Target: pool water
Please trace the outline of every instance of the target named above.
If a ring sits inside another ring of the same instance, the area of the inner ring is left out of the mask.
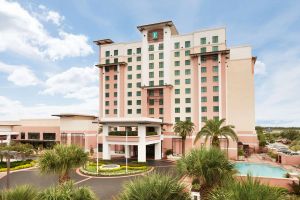
[[[287,171],[280,167],[273,166],[266,164],[248,163],[237,163],[236,162],[235,167],[239,172],[241,175],[245,175],[249,174],[253,176],[267,177],[278,178],[284,178],[287,172]]]

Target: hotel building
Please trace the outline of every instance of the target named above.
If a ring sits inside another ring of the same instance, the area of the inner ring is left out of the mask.
[[[173,131],[174,124],[180,120],[191,120],[195,125],[195,132],[186,139],[186,151],[194,147],[199,147],[205,145],[203,139],[194,144],[195,136],[208,119],[225,118],[227,124],[234,125],[240,143],[248,147],[257,148],[258,144],[255,128],[254,97],[254,66],[256,59],[252,54],[250,46],[228,47],[226,43],[226,28],[216,28],[201,30],[186,34],[180,35],[172,21],[143,25],[136,27],[141,35],[141,41],[135,42],[124,42],[116,43],[109,39],[105,39],[94,41],[99,47],[99,64],[95,65],[99,68],[99,116],[100,122],[103,126],[103,159],[110,159],[112,151],[120,146],[124,147],[126,156],[137,156],[139,161],[145,161],[148,154],[158,160],[167,149],[172,149],[174,154],[181,154],[181,139]],[[227,150],[230,158],[235,159],[237,155],[237,142],[222,142],[223,148]],[[124,138],[125,130],[132,135]]]

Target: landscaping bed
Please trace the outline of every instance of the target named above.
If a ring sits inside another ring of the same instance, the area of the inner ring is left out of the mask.
[[[99,173],[97,175],[97,164],[94,162],[90,162],[84,167],[80,168],[80,170],[83,174],[95,176],[114,176],[129,175],[143,173],[148,171],[152,168],[144,164],[133,163],[129,163],[127,167],[127,174],[126,171],[126,167],[124,164],[120,164],[118,168],[110,169],[101,169],[101,166],[103,166],[107,164],[111,164],[112,163],[104,162],[99,162],[99,167],[98,171]]]
[[[22,169],[29,168],[34,166],[36,162],[32,160],[27,160],[23,161],[15,161],[10,163],[10,170],[12,171]],[[4,172],[8,170],[7,169],[6,162],[0,162],[0,172]]]

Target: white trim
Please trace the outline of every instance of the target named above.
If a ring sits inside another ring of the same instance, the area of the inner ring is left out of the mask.
[[[120,97],[121,99],[120,94],[120,83],[121,85],[120,80],[120,66],[118,63],[117,68],[117,78],[118,76],[117,85],[117,108],[118,108],[117,112],[117,116],[120,117],[121,104],[120,101],[121,103],[120,99],[121,101]],[[123,84],[125,84],[124,82]],[[123,92],[125,92],[124,90]]]
[[[164,84],[171,84],[170,76],[171,64],[171,31],[170,27],[164,27],[163,32],[164,30],[163,37],[164,37],[163,39],[164,51],[163,49],[164,56],[164,60],[163,58],[164,64],[164,69],[163,67],[164,75]]]
[[[238,137],[241,137],[239,136],[244,137],[242,136],[250,137],[248,136],[253,137],[257,137],[257,134],[237,134]]]
[[[219,52],[218,57],[218,79],[219,93],[218,91],[219,95],[218,93],[219,99],[219,119],[222,119],[222,71],[221,67],[222,69],[221,60],[221,55]]]

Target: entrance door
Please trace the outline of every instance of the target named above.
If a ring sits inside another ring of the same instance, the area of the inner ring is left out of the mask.
[[[150,144],[152,145],[146,145],[146,157],[152,159],[154,159],[155,151],[155,144]]]

